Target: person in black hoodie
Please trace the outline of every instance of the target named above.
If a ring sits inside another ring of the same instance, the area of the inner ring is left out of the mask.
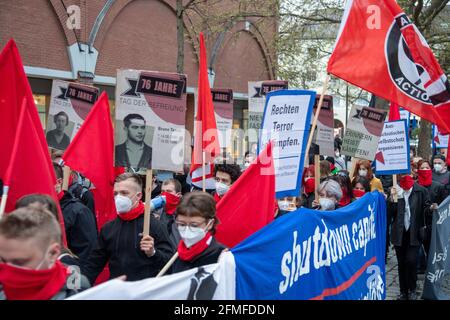
[[[138,174],[131,173],[125,173],[116,177],[114,188],[115,201],[118,217],[104,225],[100,232],[97,244],[85,264],[81,266],[82,273],[93,283],[109,261],[110,279],[125,275],[127,280],[134,281],[156,276],[170,258],[173,252],[166,229],[157,218],[150,214],[150,235],[142,236],[144,221],[144,204],[141,200],[142,196],[142,181]]]
[[[81,262],[86,260],[95,246],[97,241],[97,225],[93,213],[78,199],[73,196],[70,192],[62,190],[63,176],[63,171],[61,166],[53,162],[54,169],[57,180],[56,186],[55,187],[63,216],[68,248],[77,256],[78,256]]]
[[[175,222],[182,239],[179,244],[177,249],[179,256],[175,261],[171,268],[171,272],[175,273],[217,262],[220,255],[226,247],[214,239],[215,228],[218,223],[218,219],[216,216],[216,204],[214,199],[210,194],[199,192],[193,192],[184,196],[181,201],[176,210],[176,217]]]

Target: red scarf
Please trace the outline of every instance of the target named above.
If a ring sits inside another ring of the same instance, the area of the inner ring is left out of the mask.
[[[310,193],[314,192],[315,188],[315,180],[312,176],[311,178],[305,179],[304,184],[304,190],[306,194],[310,194]]]
[[[411,176],[407,175],[405,176],[404,176],[400,179],[399,184],[402,189],[406,191],[411,189],[412,188],[414,184],[414,180]]]
[[[177,251],[178,251],[179,257],[182,261],[190,261],[194,258],[201,254],[209,245],[211,243],[210,238],[211,240],[212,236],[210,232],[208,232],[203,239],[198,242],[189,248],[187,248],[183,240],[180,241]]]
[[[7,300],[49,300],[59,292],[63,287],[69,274],[67,269],[60,261],[56,261],[55,265],[51,269],[43,270],[34,270],[24,269],[6,264],[0,264],[0,282],[3,286],[3,289],[6,296]]]
[[[418,183],[423,186],[430,186],[432,183],[432,170],[429,169],[421,170],[420,169],[416,172],[418,172]]]
[[[162,192],[161,195],[166,197],[166,203],[165,205],[166,213],[170,215],[173,215],[180,201],[180,197],[167,192]]]
[[[142,201],[140,201],[138,205],[133,209],[125,213],[118,213],[119,218],[120,218],[125,221],[130,221],[135,219],[144,214],[145,208],[145,207]]]
[[[65,193],[64,191],[60,191],[57,195],[58,200],[61,201],[62,198],[64,197]]]
[[[364,190],[354,189],[353,191],[353,195],[355,198],[359,198],[365,195],[366,192]]]
[[[348,205],[350,203],[350,199],[351,200],[349,195],[347,189],[342,189],[343,195],[340,201],[338,202],[339,206],[343,207],[344,206]]]
[[[216,193],[214,193],[214,200],[216,201],[216,205],[221,199],[221,197]]]

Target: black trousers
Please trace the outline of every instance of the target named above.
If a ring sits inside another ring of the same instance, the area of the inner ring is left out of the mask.
[[[403,230],[402,245],[400,246],[395,246],[395,249],[398,262],[398,270],[400,286],[400,292],[406,294],[411,292],[415,292],[416,288],[417,274],[417,262],[418,254],[420,246],[410,246],[410,232]]]

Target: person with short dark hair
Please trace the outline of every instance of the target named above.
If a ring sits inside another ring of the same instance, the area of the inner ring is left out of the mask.
[[[220,201],[225,194],[230,188],[233,183],[240,177],[241,173],[241,169],[239,165],[233,164],[222,164],[215,164],[215,170],[216,190],[214,194],[214,198],[216,202]]]
[[[167,179],[162,184],[161,191],[161,196],[165,197],[166,201],[165,205],[161,210],[160,216],[160,220],[166,227],[173,247],[176,248],[181,238],[177,228],[175,224],[175,215],[176,209],[180,202],[182,195],[181,191],[182,187],[179,181],[175,179]]]
[[[59,224],[52,213],[42,207],[25,207],[17,209],[4,217],[0,221],[0,300],[63,300],[89,287],[86,279],[80,275],[77,282],[68,284],[70,272],[58,259],[61,252],[61,230]]]
[[[138,174],[132,173],[125,173],[116,177],[114,187],[114,194],[117,213],[117,218],[106,223],[102,228],[99,235],[97,245],[82,268],[82,272],[86,275],[90,282],[93,283],[109,261],[110,279],[125,275],[128,281],[135,281],[156,276],[173,254],[173,249],[170,243],[166,228],[157,218],[150,214],[150,230],[149,235],[143,236],[145,207],[142,201],[142,180]]]
[[[140,168],[151,168],[152,154],[152,148],[144,142],[146,131],[146,120],[141,114],[128,114],[123,120],[124,128],[127,138],[125,142],[115,147],[115,162],[116,166]]]
[[[175,222],[181,237],[178,247],[178,252],[179,256],[172,266],[171,271],[173,273],[179,272],[209,264],[216,263],[220,255],[226,247],[217,241],[214,237],[216,227],[219,222],[216,213],[216,204],[214,199],[211,195],[201,192],[194,192],[184,196],[177,208],[175,215]]]
[[[370,192],[370,182],[366,177],[362,177],[358,176],[353,181],[351,185],[352,187],[352,201],[358,200],[360,198],[365,195],[365,194]]]
[[[433,167],[432,180],[440,183],[444,185],[447,193],[450,193],[450,172],[447,170],[446,157],[440,154],[437,154],[432,157]]]
[[[69,192],[62,189],[63,179],[63,170],[58,164],[54,163],[53,164],[54,169],[57,180],[57,182],[55,187],[62,212],[66,234],[68,248],[80,259],[80,263],[83,263],[88,257],[95,246],[97,241],[97,230],[96,221],[93,213],[80,200],[76,198]]]
[[[70,139],[68,135],[64,131],[67,126],[68,126],[69,122],[69,118],[67,114],[63,110],[53,117],[53,121],[56,127],[56,128],[47,132],[46,137],[47,142],[48,146],[60,150],[65,150],[70,143]]]

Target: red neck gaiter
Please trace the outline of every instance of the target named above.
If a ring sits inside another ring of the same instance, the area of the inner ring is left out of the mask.
[[[365,195],[366,192],[364,190],[354,189],[353,191],[353,195],[355,198],[359,198]]]
[[[140,201],[138,205],[133,209],[128,212],[124,213],[118,213],[119,218],[125,221],[129,221],[133,220],[137,218],[141,215],[144,214],[145,208],[145,207],[142,201]]]
[[[430,186],[432,183],[432,170],[428,169],[424,170],[420,170],[420,169],[416,172],[418,172],[418,183],[423,186]]]
[[[166,197],[166,201],[165,208],[167,214],[172,215],[175,211],[180,201],[180,197],[167,192],[162,192],[161,195]]]
[[[347,189],[342,189],[343,195],[340,201],[338,202],[339,206],[343,207],[344,206],[348,205],[350,203],[350,199],[351,200],[349,195]]]
[[[308,178],[310,179],[305,179],[304,184],[304,190],[306,194],[310,194],[310,193],[314,192],[315,186],[315,182],[314,178]]]
[[[60,191],[57,195],[59,201],[62,201],[60,200],[64,197],[65,193],[64,191]]]
[[[0,264],[0,282],[3,286],[3,289],[7,300],[49,300],[61,290],[65,284],[68,276],[68,270],[60,261],[56,261],[55,265],[51,269],[43,270],[34,270],[24,269],[6,264]]]
[[[177,251],[178,251],[179,257],[182,261],[190,261],[199,255],[210,245],[212,236],[210,232],[208,232],[203,239],[198,242],[189,248],[187,248],[183,240],[180,241]]]
[[[213,198],[214,196],[214,200],[216,201],[216,205],[221,199],[221,197],[216,193],[214,193]]]
[[[413,186],[414,184],[414,180],[411,176],[407,175],[405,176],[404,176],[400,179],[399,184],[402,189],[406,191],[410,190]]]

